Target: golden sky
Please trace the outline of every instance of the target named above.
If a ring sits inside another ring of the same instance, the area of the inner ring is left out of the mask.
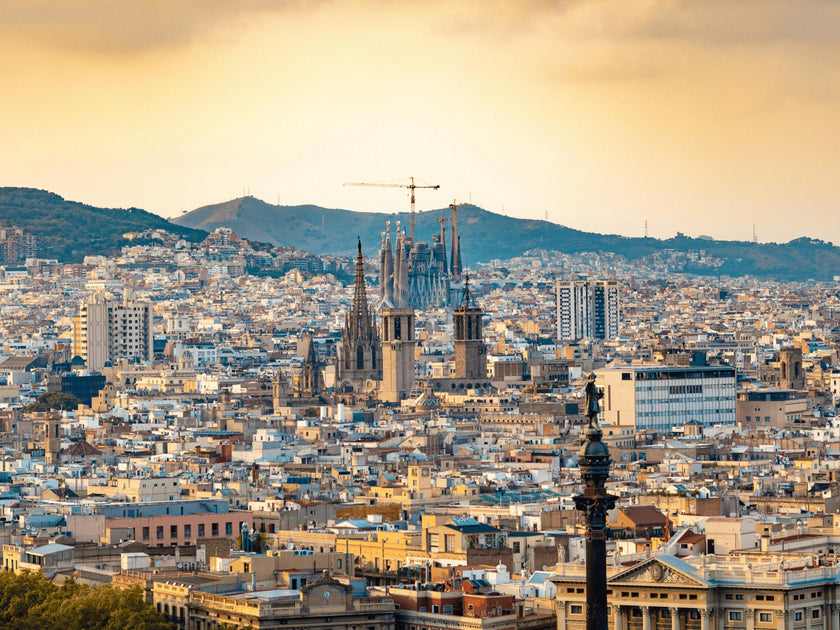
[[[590,231],[642,236],[646,219],[651,237],[672,237],[677,231],[723,239],[751,240],[754,225],[760,241],[784,241],[804,235],[840,242],[840,175],[840,3],[833,0],[316,0],[105,0],[0,0],[0,139],[0,185],[38,187],[93,205],[142,208],[167,216],[236,197],[246,192],[272,203],[307,203],[358,210],[403,211],[409,206],[404,190],[342,187],[348,181],[404,181],[409,175],[442,188],[417,192],[418,210],[440,208],[457,198],[512,216],[538,218]]]

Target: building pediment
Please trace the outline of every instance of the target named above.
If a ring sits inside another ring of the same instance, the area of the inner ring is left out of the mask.
[[[654,586],[664,584],[677,584],[686,586],[707,587],[707,583],[699,574],[696,568],[684,561],[672,556],[654,557],[613,576],[608,583],[612,585],[629,584],[636,585],[649,585]]]

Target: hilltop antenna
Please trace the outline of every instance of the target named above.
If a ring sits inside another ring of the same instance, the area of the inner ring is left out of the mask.
[[[548,222],[548,210],[545,210],[545,221]]]
[[[753,224],[753,236],[752,240],[754,244],[757,244],[757,236],[755,224]]]
[[[644,222],[644,236],[647,240],[648,236],[648,222],[646,219]]]

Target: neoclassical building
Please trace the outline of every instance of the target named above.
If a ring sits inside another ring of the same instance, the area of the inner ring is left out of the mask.
[[[655,556],[629,567],[609,565],[607,587],[610,627],[616,630],[840,630],[840,566],[833,557],[821,557],[816,554],[745,554],[736,556],[694,556],[683,559],[668,555]],[[560,564],[556,575],[549,579],[557,586],[557,630],[583,630],[585,626],[586,596],[585,566],[578,564]]]

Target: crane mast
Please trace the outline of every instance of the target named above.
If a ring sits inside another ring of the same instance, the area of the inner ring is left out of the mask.
[[[415,189],[432,189],[436,190],[441,187],[438,185],[427,185],[417,184],[414,177],[409,177],[410,182],[406,184],[373,183],[357,182],[349,182],[343,185],[348,186],[387,187],[390,188],[405,188],[410,190],[410,221],[412,245],[415,241]]]

